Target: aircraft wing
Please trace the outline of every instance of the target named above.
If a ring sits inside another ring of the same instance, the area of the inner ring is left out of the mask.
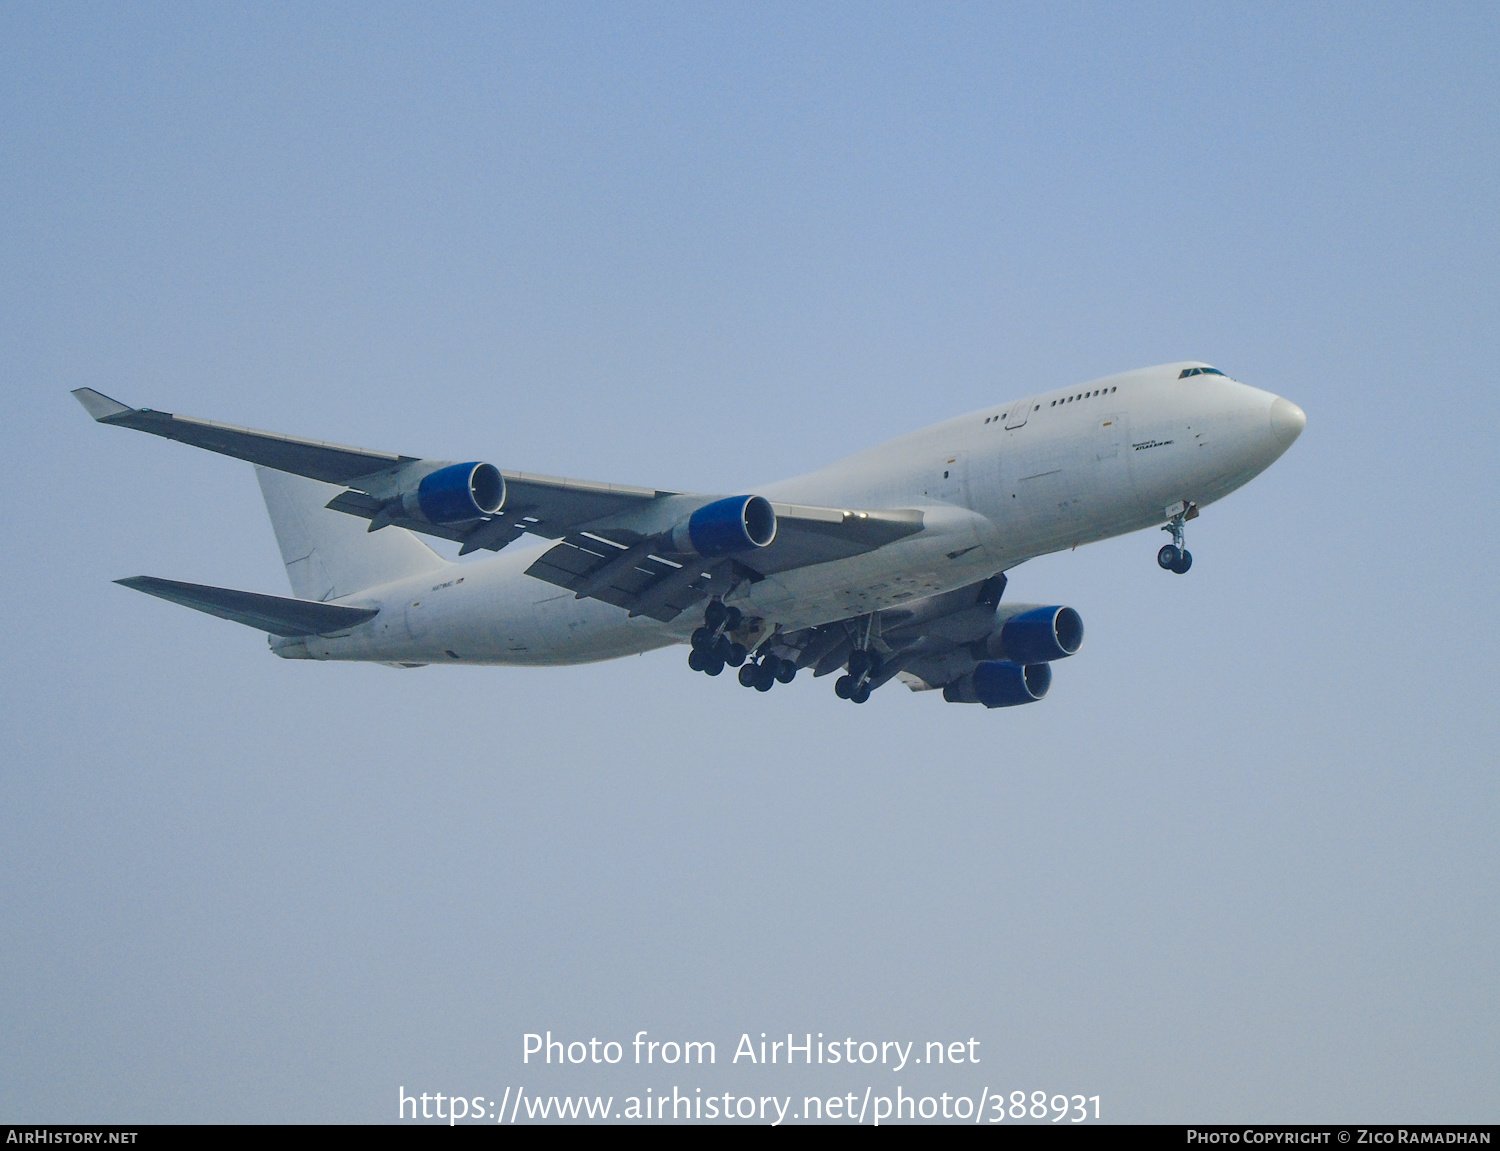
[[[73,394],[97,422],[139,430],[279,470],[346,487],[359,478],[403,464],[415,462],[418,458],[349,447],[256,430],[144,408],[134,409],[88,388],[79,388]]]
[[[425,461],[418,457],[346,446],[246,428],[149,409],[135,409],[85,387],[72,393],[97,422],[143,431],[278,470],[348,487],[328,505],[336,510],[373,520],[389,505],[393,476],[415,465],[431,472],[451,461]],[[577,525],[625,512],[671,494],[637,487],[502,471],[506,484],[506,502],[498,513],[472,523],[451,527],[388,514],[378,526],[394,525],[463,543],[463,552],[480,549],[498,550],[526,531],[557,539]]]
[[[872,551],[923,530],[923,513],[916,509],[872,510],[866,511],[772,503],[777,516],[777,536],[770,545],[745,558],[747,565],[765,575],[850,557]]]
[[[984,581],[899,607],[776,636],[770,650],[821,677],[844,667],[855,648],[866,647],[880,655],[880,669],[869,680],[872,690],[899,676],[913,691],[939,687],[972,668],[975,660],[972,649],[993,633],[997,608],[1008,579],[1002,572]]]
[[[498,551],[525,532],[561,541],[528,569],[528,574],[575,592],[578,598],[593,597],[652,618],[669,621],[688,606],[739,582],[866,553],[922,530],[922,512],[914,509],[856,510],[773,503],[778,528],[772,544],[729,558],[705,559],[671,550],[670,524],[663,520],[659,502],[671,499],[682,505],[682,518],[715,496],[688,496],[647,488],[504,471],[505,497],[498,511],[459,523],[441,524],[409,516],[399,494],[451,462],[334,444],[126,405],[85,387],[72,393],[96,421],[146,432],[278,470],[346,487],[327,504],[328,508],[369,520],[371,531],[391,525],[461,543],[461,555],[479,549]]]

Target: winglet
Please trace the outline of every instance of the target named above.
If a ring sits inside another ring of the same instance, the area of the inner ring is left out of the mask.
[[[133,409],[90,388],[79,388],[71,392],[87,411],[89,415],[97,421],[103,421],[111,417],[127,413]]]

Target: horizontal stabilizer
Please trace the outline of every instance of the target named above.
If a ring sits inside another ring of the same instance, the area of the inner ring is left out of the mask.
[[[378,615],[378,609],[365,609],[214,587],[144,576],[114,581],[122,585],[187,607],[284,637],[323,635],[346,630]]]

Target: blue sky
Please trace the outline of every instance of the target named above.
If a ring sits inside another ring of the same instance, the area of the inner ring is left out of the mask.
[[[1100,1094],[1117,1121],[1494,1121],[1499,1113],[1494,443],[1497,403],[1497,13],[1490,6],[554,6],[8,6],[0,15],[0,438],[11,657],[0,677],[0,1112],[14,1121],[384,1120],[398,1084],[472,1095],[510,1085],[628,1095],[673,1082],[621,1070],[540,1077],[519,1063],[523,1032],[736,1038],[744,1031],[983,1039],[988,1083],[913,1071],[906,1089],[1022,1088]],[[1309,429],[1275,468],[1192,523],[1190,577],[1157,572],[1150,532],[1034,561],[1011,573],[1014,596],[1075,605],[1090,631],[1041,706],[989,713],[890,688],[857,710],[809,680],[764,696],[688,673],[679,651],[577,669],[424,669],[281,663],[252,632],[111,585],[142,573],[285,594],[286,579],[248,466],[89,423],[66,392],[87,385],[132,403],[372,447],[672,489],[738,491],[981,405],[1133,367],[1197,357],[1304,406]],[[793,1092],[862,1088],[820,1071],[774,1081]],[[751,1089],[743,1069],[718,1068],[679,1085]]]

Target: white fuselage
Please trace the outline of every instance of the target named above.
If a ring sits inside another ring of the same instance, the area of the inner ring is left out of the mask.
[[[1131,372],[990,407],[904,436],[807,474],[749,490],[774,502],[860,509],[919,508],[925,514],[923,531],[864,555],[787,572],[738,587],[730,602],[787,631],[884,609],[976,582],[1036,556],[1163,523],[1178,500],[1205,506],[1248,482],[1278,458],[1301,430],[1301,410],[1269,393],[1215,374],[1178,378],[1186,363]],[[529,577],[523,573],[554,541],[522,539],[492,558],[450,565],[446,571],[377,587],[337,602],[380,608],[377,617],[342,636],[308,637],[303,658],[411,663],[571,664],[614,658],[683,642],[702,619],[696,610],[663,624]]]

